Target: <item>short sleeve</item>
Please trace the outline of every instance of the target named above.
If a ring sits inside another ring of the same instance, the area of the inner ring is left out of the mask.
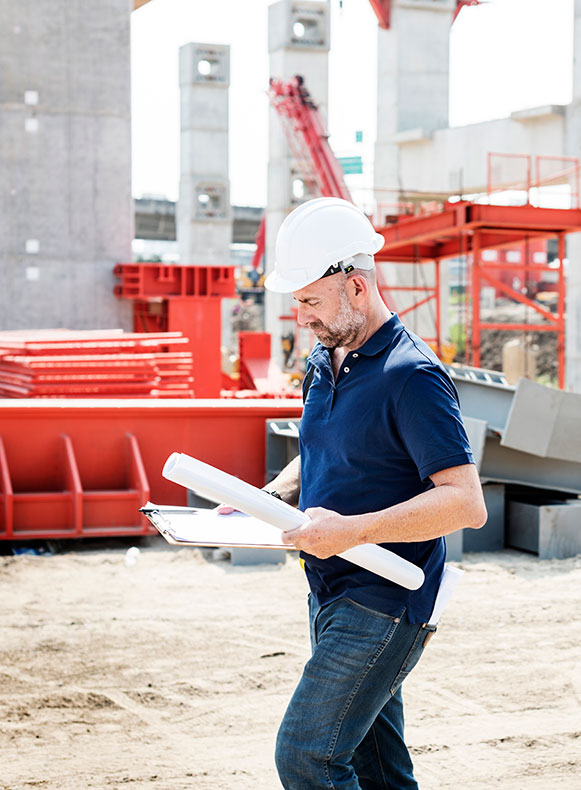
[[[430,475],[447,468],[475,462],[462,419],[456,389],[444,370],[434,365],[421,367],[410,376],[403,389],[399,399],[396,412],[397,428],[401,439],[409,455],[415,464],[422,480],[427,480]]]

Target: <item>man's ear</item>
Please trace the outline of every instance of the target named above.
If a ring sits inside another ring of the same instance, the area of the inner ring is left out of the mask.
[[[349,278],[347,286],[349,297],[358,301],[359,301],[367,295],[369,288],[368,282],[364,276],[356,275]]]

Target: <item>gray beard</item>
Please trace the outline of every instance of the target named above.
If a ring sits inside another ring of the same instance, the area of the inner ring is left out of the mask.
[[[308,326],[315,334],[318,340],[327,348],[335,348],[353,344],[362,333],[367,322],[366,316],[352,307],[345,292],[341,291],[341,300],[340,311],[336,319],[326,325],[319,321],[313,322]]]

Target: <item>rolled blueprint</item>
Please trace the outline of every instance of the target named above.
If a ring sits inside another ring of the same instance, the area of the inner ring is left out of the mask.
[[[292,530],[309,521],[309,517],[303,512],[240,479],[214,467],[182,453],[173,453],[165,463],[162,474],[166,479],[193,490],[200,495],[217,503],[223,503],[264,521],[283,530]],[[421,569],[394,553],[374,544],[365,544],[348,550],[337,555],[344,559],[410,590],[418,589],[423,583],[424,575]]]

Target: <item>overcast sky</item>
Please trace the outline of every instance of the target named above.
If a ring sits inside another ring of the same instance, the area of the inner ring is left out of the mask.
[[[272,0],[154,0],[132,14],[133,190],[135,197],[148,193],[177,198],[179,178],[179,122],[178,47],[191,41],[231,45],[230,128],[230,165],[231,201],[238,205],[265,205],[266,191],[268,83],[267,8]],[[513,110],[549,104],[565,104],[571,101],[572,75],[573,0],[491,0],[487,4],[462,10],[452,29],[450,43],[450,124],[458,125],[507,116]],[[369,143],[375,135],[377,21],[368,0],[342,0],[331,0],[331,49],[329,67],[329,124],[332,146],[339,155],[355,152],[351,146],[355,130],[361,129]]]

